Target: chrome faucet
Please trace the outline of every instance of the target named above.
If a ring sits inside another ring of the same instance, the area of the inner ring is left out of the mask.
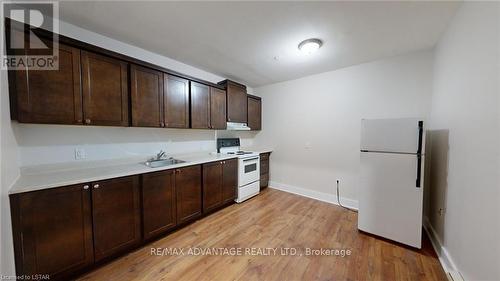
[[[167,154],[162,150],[160,150],[160,152],[156,154],[156,156],[148,160],[151,161],[155,161],[160,160]]]
[[[156,159],[159,160],[164,156],[165,156],[165,152],[163,150],[159,150],[161,151],[156,155]]]

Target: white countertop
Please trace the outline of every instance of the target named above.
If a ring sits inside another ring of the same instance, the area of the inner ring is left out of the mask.
[[[20,176],[8,193],[13,194],[76,184],[86,183],[103,180],[164,170],[172,169],[211,162],[216,161],[225,160],[238,157],[233,155],[221,154],[206,152],[197,153],[178,155],[168,155],[177,159],[186,161],[187,162],[163,167],[151,168],[144,165],[145,157],[94,161],[76,162],[22,167]]]
[[[250,151],[255,152],[260,154],[261,153],[268,153],[273,151],[273,149],[268,147],[252,146],[248,147],[241,147],[240,149],[244,151]]]

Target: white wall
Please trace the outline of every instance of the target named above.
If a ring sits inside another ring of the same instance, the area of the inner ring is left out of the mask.
[[[437,162],[449,161],[432,167],[433,184],[432,189],[441,191],[431,197],[430,212],[428,216],[437,237],[443,248],[441,252],[448,261],[451,268],[460,271],[466,280],[500,280],[500,187],[499,183],[500,105],[500,3],[465,2],[460,9],[435,49],[434,84],[431,115],[431,130],[440,132],[437,138],[433,137],[432,158],[438,152]],[[437,212],[441,208],[446,208],[445,216],[440,216]]]
[[[360,119],[368,118],[427,117],[429,112],[432,80],[432,54],[429,50],[376,61],[294,80],[275,84],[254,89],[255,93],[263,98],[263,131],[254,139],[255,145],[264,145],[273,147],[274,151],[271,157],[271,186],[292,189],[300,188],[307,193],[327,198],[333,198],[335,182],[337,178],[341,180],[341,196],[354,200],[350,203],[356,204],[359,167]]]
[[[75,148],[84,149],[87,161],[133,157],[138,156],[146,158],[155,154],[162,149],[169,154],[177,154],[201,151],[215,151],[215,132],[209,130],[138,128],[116,127],[70,126],[23,124],[16,124],[15,131],[19,149],[19,166],[83,161],[75,159]]]
[[[215,131],[191,130],[126,128],[60,126],[42,125],[27,125],[19,124],[10,120],[7,81],[7,75],[5,71],[0,71],[0,94],[1,118],[0,123],[1,143],[0,147],[1,157],[0,167],[1,187],[1,216],[0,273],[4,275],[14,274],[14,268],[11,227],[10,222],[10,208],[8,202],[8,191],[19,174],[19,166],[24,165],[74,161],[74,147],[84,147],[87,151],[88,160],[96,160],[108,158],[116,158],[140,154],[149,155],[166,146],[169,153],[179,153],[200,150],[215,150]],[[60,22],[60,33],[65,35],[149,62],[182,73],[213,82],[222,81],[224,78],[165,57],[80,28],[64,22]]]
[[[10,210],[8,196],[8,191],[11,185],[19,176],[18,159],[18,150],[17,143],[15,138],[10,120],[10,111],[8,93],[7,72],[2,70],[0,73],[0,158],[0,194],[1,198],[0,203],[1,216],[0,223],[0,236],[1,240],[0,247],[0,273],[6,275],[10,275],[14,274],[13,246],[12,241],[10,214]],[[6,47],[2,43],[2,48]]]

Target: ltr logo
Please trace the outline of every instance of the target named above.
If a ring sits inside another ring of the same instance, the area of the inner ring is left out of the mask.
[[[14,1],[12,2],[2,2],[2,15],[5,22],[2,25],[2,39],[5,39],[6,53],[3,53],[2,47],[2,69],[21,70],[57,70],[58,68],[58,34],[59,30],[58,21],[58,2],[44,2],[40,1],[34,2],[20,2]]]

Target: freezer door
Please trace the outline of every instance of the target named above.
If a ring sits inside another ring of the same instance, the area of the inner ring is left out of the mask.
[[[417,153],[419,145],[419,121],[422,119],[412,118],[405,118],[403,119],[363,119],[361,125],[361,151],[399,152],[400,153]]]
[[[358,229],[405,244],[418,248],[421,248],[421,239],[423,199],[423,186],[417,188],[416,184],[418,159],[416,155],[405,154],[367,153],[361,152],[361,174],[359,196]],[[423,182],[423,174],[421,174],[421,182]],[[421,173],[425,170],[421,166]],[[420,162],[424,164],[424,159]]]

